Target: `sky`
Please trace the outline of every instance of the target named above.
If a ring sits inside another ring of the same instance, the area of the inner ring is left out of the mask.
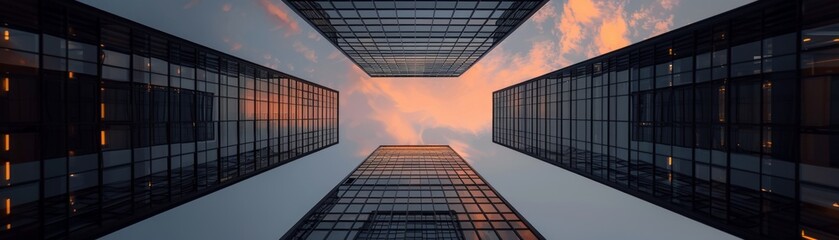
[[[552,0],[459,78],[372,78],[367,75],[280,0],[152,0],[138,1],[80,0],[90,5],[188,40],[340,91],[339,120],[340,144],[272,170],[109,235],[114,239],[150,239],[207,238],[277,239],[380,144],[448,144],[460,154],[548,239],[565,238],[597,238],[647,239],[680,238],[711,239],[734,238],[729,235],[549,164],[503,147],[491,142],[491,92],[677,28],[751,2],[746,0]]]

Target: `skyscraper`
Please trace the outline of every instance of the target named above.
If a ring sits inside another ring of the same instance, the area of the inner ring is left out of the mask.
[[[0,181],[0,239],[89,238],[99,236],[337,143],[337,91],[190,42],[73,1],[14,0],[0,3],[0,80],[0,167],[3,177]]]
[[[820,239],[839,239],[839,119],[839,64],[839,2],[827,0],[767,0],[756,2],[635,44],[497,91],[493,93],[493,141],[497,143],[566,169],[743,238]]]
[[[450,147],[435,145],[419,145],[415,146],[380,146],[357,168],[331,191],[285,235],[283,239],[485,239],[543,239],[539,233],[524,219]]]
[[[458,77],[486,53],[499,43],[540,8],[548,0],[498,1],[354,1],[343,0],[323,1],[300,0],[283,0],[293,9],[362,69],[372,77]]]

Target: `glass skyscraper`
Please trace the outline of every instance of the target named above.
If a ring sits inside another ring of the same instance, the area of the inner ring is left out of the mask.
[[[322,1],[300,0],[283,0],[293,9],[362,69],[372,77],[458,77],[486,53],[499,43],[540,8],[548,0],[533,0],[513,1],[501,0],[485,1],[465,0],[455,1],[356,1],[342,0]]]
[[[524,219],[449,146],[431,145],[421,145],[407,146],[397,145],[393,146],[381,146],[377,149],[294,226],[282,239],[332,240],[337,239],[525,239],[545,239]]]
[[[493,141],[743,238],[814,239],[839,239],[839,12],[839,2],[831,0],[762,0],[635,44],[497,91],[493,93]]]
[[[334,144],[338,142],[337,122],[338,92],[324,87],[190,42],[73,1],[8,0],[0,3],[0,80],[0,175],[0,239],[90,238],[99,236]]]

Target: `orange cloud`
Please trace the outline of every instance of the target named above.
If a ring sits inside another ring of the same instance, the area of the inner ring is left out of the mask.
[[[281,23],[277,28],[283,28],[287,26],[289,31],[286,31],[286,35],[294,34],[300,32],[300,30],[297,21],[291,18],[287,11],[282,8],[278,5],[275,4],[268,0],[260,0],[261,4],[270,15],[274,17]]]
[[[549,20],[558,16],[556,9],[553,4],[549,1],[531,17],[531,21],[532,21],[536,24],[536,28],[540,30],[540,31],[543,30],[543,23],[544,23],[548,20]]]
[[[626,1],[617,2],[590,0],[571,0],[566,3],[547,3],[565,5],[540,10],[533,22],[537,27],[542,24],[552,33],[524,38],[525,45],[520,38],[518,44],[508,49],[503,43],[489,53],[459,78],[371,78],[352,62],[344,61],[351,66],[347,75],[348,87],[343,88],[341,95],[342,111],[342,121],[348,125],[350,140],[364,146],[379,144],[383,141],[370,143],[371,139],[390,139],[391,144],[437,144],[428,139],[443,140],[465,156],[471,153],[469,142],[457,138],[468,136],[486,136],[492,125],[492,91],[550,72],[578,61],[628,45],[633,41],[657,32],[654,22],[647,28],[635,18],[638,14],[634,11],[626,11]],[[670,14],[657,2],[647,8],[659,10],[654,16],[666,16]],[[664,29],[671,27],[666,18],[655,18],[665,23],[658,24]],[[341,55],[334,50],[329,59],[337,58]],[[554,9],[563,9],[559,13]]]
[[[458,140],[453,140],[451,138],[447,144],[458,154],[466,161],[470,163],[474,163],[473,162],[469,157],[471,154],[472,150],[470,146],[466,143]]]
[[[660,3],[663,8],[667,10],[672,10],[679,2],[679,0],[661,0]]]
[[[630,14],[631,17],[628,20],[628,25],[631,27],[637,28],[637,31],[632,35],[637,37],[642,35],[640,30],[653,32],[650,34],[643,34],[649,37],[658,35],[665,32],[670,29],[673,25],[674,16],[672,11],[678,3],[678,0],[663,0],[658,4],[646,6]]]
[[[424,78],[370,78],[357,67],[353,65],[350,75],[355,77],[354,85],[346,95],[358,94],[366,98],[366,103],[372,110],[370,119],[381,123],[388,134],[399,144],[410,144],[423,143],[422,133],[427,129],[444,128],[467,134],[475,134],[489,130],[491,123],[491,92],[505,86],[543,74],[558,67],[553,60],[555,57],[551,42],[535,42],[530,52],[523,54],[511,54],[500,48],[496,49],[459,78],[428,79]]]
[[[610,7],[616,9],[615,14],[604,18],[601,25],[600,24],[599,32],[596,43],[597,47],[597,54],[605,53],[626,46],[630,43],[628,36],[628,25],[626,20],[623,15],[623,6]]]

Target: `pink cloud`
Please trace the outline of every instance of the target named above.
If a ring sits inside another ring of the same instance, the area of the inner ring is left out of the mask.
[[[329,54],[327,58],[327,59],[331,60],[335,60],[340,58],[342,54],[337,50],[335,50]]]
[[[296,41],[293,45],[295,51],[301,54],[308,60],[314,63],[317,63],[317,57],[316,52],[305,45],[301,42],[300,41]]]
[[[231,46],[231,50],[234,51],[240,50],[243,46],[241,43],[235,42],[237,43],[232,43]]]
[[[293,19],[291,17],[288,12],[278,5],[273,3],[269,0],[260,0],[261,5],[263,6],[270,16],[272,16],[280,23],[276,28],[288,28],[285,35],[287,36],[293,34],[299,33],[300,29],[298,23]]]
[[[200,2],[200,0],[191,0],[184,4],[183,8],[186,9],[190,9],[199,4]]]
[[[315,41],[319,41],[321,38],[320,34],[314,31],[309,31],[307,37],[308,38]]]
[[[222,11],[224,12],[228,12],[232,10],[232,5],[233,4],[227,3],[222,6]]]

